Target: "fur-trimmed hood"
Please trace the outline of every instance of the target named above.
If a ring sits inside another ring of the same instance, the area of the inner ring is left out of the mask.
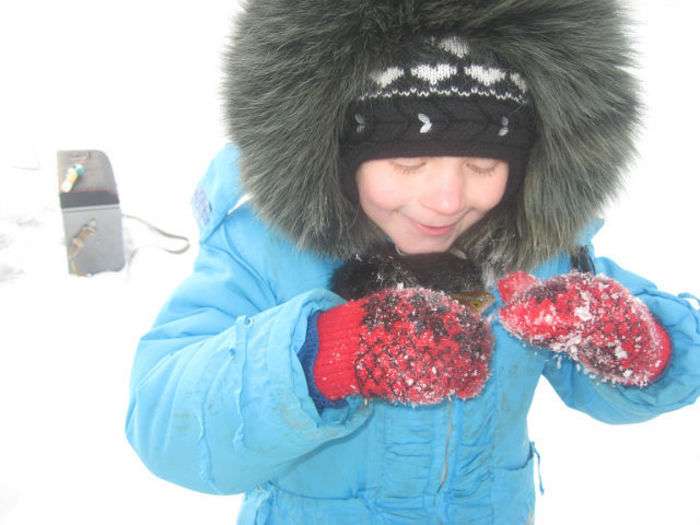
[[[346,111],[352,100],[366,90],[372,70],[396,57],[416,34],[466,37],[472,49],[489,51],[523,75],[534,103],[537,134],[523,187],[510,207],[497,207],[458,238],[454,245],[492,275],[519,269],[529,270],[563,250],[573,250],[578,234],[622,188],[624,172],[636,153],[634,146],[641,109],[638,83],[629,70],[636,62],[627,34],[630,19],[617,0],[332,0],[250,0],[235,20],[231,41],[225,55],[223,90],[225,119],[230,139],[240,148],[240,179],[259,217],[294,241],[299,248],[347,260],[387,236],[344,196],[339,178],[339,139]]]

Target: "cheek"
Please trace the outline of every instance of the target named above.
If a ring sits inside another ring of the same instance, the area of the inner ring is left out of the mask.
[[[392,210],[401,206],[405,199],[405,189],[395,178],[391,176],[375,174],[373,177],[358,177],[358,192],[363,205],[384,210]]]
[[[501,177],[494,179],[484,179],[478,184],[475,192],[476,198],[476,204],[481,210],[486,211],[496,206],[501,200],[505,192],[507,177]]]

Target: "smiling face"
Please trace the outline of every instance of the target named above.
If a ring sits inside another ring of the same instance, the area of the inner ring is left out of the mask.
[[[459,236],[499,203],[505,191],[508,177],[508,163],[501,160],[477,157],[417,157],[413,158],[392,158],[366,161],[361,164],[355,174],[360,203],[367,216],[389,236],[400,251],[409,254],[440,252],[446,251]]]

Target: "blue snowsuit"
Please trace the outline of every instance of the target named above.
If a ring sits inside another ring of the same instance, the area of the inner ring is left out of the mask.
[[[140,340],[134,362],[126,427],[127,438],[147,467],[162,478],[197,491],[215,494],[246,493],[238,524],[488,524],[509,525],[534,523],[533,459],[537,452],[527,433],[526,417],[541,374],[548,380],[566,405],[612,424],[640,422],[693,403],[700,394],[700,314],[685,298],[660,291],[652,282],[623,269],[606,257],[594,257],[591,239],[603,222],[592,223],[579,240],[592,253],[595,270],[620,282],[645,303],[669,333],[673,350],[669,366],[658,381],[643,389],[601,383],[577,369],[575,362],[529,346],[504,331],[496,314],[502,303],[497,288],[489,289],[497,301],[485,312],[495,338],[490,377],[482,394],[472,400],[450,399],[436,405],[413,407],[389,404],[379,399],[348,398],[347,407],[316,410],[297,354],[304,342],[308,317],[345,301],[327,289],[328,279],[341,262],[302,252],[262,223],[242,198],[238,183],[236,146],[229,145],[213,160],[193,199],[201,229],[200,251],[192,274],[173,292],[150,329]],[[548,261],[533,272],[541,280],[571,270],[568,253]]]

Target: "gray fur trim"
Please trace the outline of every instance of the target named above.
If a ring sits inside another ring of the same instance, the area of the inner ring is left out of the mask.
[[[465,36],[473,52],[495,55],[524,76],[534,103],[538,132],[523,187],[512,204],[497,207],[455,241],[454,245],[483,266],[486,280],[513,269],[529,270],[563,250],[572,250],[578,232],[621,190],[624,172],[637,153],[634,146],[641,109],[638,82],[629,71],[637,59],[628,39],[630,19],[620,2],[613,0],[401,0],[250,0],[236,19],[230,44],[225,54],[222,92],[227,130],[232,141],[240,148],[240,178],[260,218],[293,240],[299,248],[346,259],[387,236],[344,196],[338,176],[338,138],[346,108],[354,98],[367,91],[370,71],[400,61],[403,46],[417,33]]]

